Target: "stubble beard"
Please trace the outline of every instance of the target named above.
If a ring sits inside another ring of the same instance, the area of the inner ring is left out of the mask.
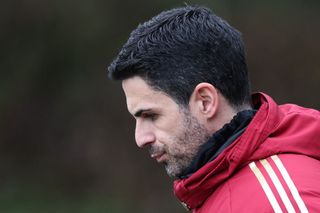
[[[205,143],[209,139],[210,135],[206,128],[198,122],[199,121],[188,112],[183,112],[184,116],[183,126],[182,130],[179,135],[173,136],[171,140],[171,146],[164,146],[164,148],[168,157],[167,161],[164,163],[167,174],[171,177],[175,179],[181,176],[181,175],[190,165],[192,161],[197,154],[201,145]]]

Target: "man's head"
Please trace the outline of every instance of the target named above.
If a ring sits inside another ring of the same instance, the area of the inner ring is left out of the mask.
[[[128,109],[135,117],[137,121],[136,128],[136,139],[138,146],[143,147],[149,146],[152,157],[166,164],[167,171],[171,176],[178,177],[190,163],[202,144],[225,123],[229,121],[236,112],[247,107],[249,103],[249,84],[243,44],[240,33],[214,14],[208,8],[187,6],[187,7],[170,10],[162,13],[143,24],[138,26],[131,34],[118,56],[109,67],[109,76],[116,80],[122,80],[122,84],[127,100]]]
[[[206,82],[214,85],[229,102],[233,106],[237,107],[247,103],[249,99],[249,87],[245,57],[244,46],[240,33],[223,20],[212,13],[209,9],[201,7],[192,7],[188,6],[163,12],[149,21],[138,26],[131,34],[127,42],[123,47],[118,56],[109,67],[109,76],[116,80],[122,80],[136,75],[142,77],[152,88],[165,92],[170,96],[178,103],[187,106],[191,95],[196,85],[202,82]]]
[[[191,161],[196,154],[200,146],[209,138],[210,134],[203,124],[200,123],[190,112],[190,110],[180,106],[170,97],[164,93],[153,89],[140,77],[133,77],[123,81],[122,85],[126,96],[128,111],[135,117],[136,121],[135,137],[137,145],[141,148],[149,148],[150,156],[159,162],[164,163],[168,174],[172,177],[178,177],[189,165]]]

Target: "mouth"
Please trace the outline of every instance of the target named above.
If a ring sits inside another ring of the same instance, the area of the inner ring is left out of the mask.
[[[155,153],[151,154],[151,158],[155,159],[158,163],[161,163],[165,161],[165,152],[158,152],[160,153]]]

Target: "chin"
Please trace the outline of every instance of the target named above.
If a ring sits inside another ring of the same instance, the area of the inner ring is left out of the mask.
[[[169,167],[171,166],[166,165],[165,168],[168,175],[170,177],[174,179],[178,179],[181,175],[182,174],[182,170],[180,169]]]

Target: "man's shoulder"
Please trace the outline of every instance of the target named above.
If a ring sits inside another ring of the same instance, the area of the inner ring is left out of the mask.
[[[228,179],[217,188],[206,201],[202,207],[202,212],[259,212],[259,208],[264,207],[266,210],[269,206],[268,200],[266,199],[259,183],[256,179],[255,175],[247,164],[237,171]],[[255,199],[255,203],[251,203],[253,198]]]
[[[262,207],[265,212],[274,212],[280,209],[285,212],[293,208],[297,212],[307,209],[320,210],[315,204],[320,202],[320,179],[315,177],[320,175],[320,161],[304,155],[289,154],[273,155],[265,159],[260,159],[250,163],[240,169],[220,186],[206,201],[202,207],[202,212],[220,211],[223,212],[260,212]]]
[[[294,104],[289,103],[285,104],[279,105],[280,110],[284,113],[288,115],[293,114],[298,114],[308,116],[313,116],[319,118],[320,118],[320,111],[316,109],[309,108],[301,106]]]

